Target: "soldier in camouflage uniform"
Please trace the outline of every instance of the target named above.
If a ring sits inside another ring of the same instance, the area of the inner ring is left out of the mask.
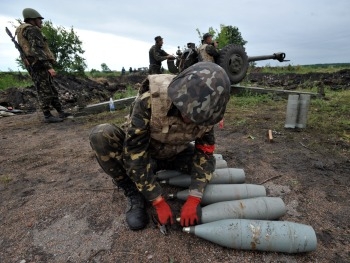
[[[218,46],[218,44],[215,40],[213,43],[212,36],[212,35],[208,33],[206,33],[203,35],[202,44],[198,49],[199,57],[198,55],[199,61],[203,61],[216,62],[218,59],[220,55],[220,54],[217,48]]]
[[[60,122],[70,114],[64,112],[58,97],[58,93],[55,87],[52,78],[57,74],[51,65],[55,62],[55,58],[49,48],[46,37],[41,32],[43,18],[36,10],[29,8],[25,8],[22,13],[23,13],[24,22],[16,30],[16,34],[19,44],[25,53],[26,59],[24,63],[35,85],[41,109],[44,115],[44,121],[49,123]],[[58,117],[53,116],[50,111],[50,105],[58,111]]]
[[[162,72],[161,68],[162,68],[161,62],[167,59],[175,59],[174,55],[170,55],[162,49],[163,42],[163,38],[161,36],[157,36],[156,38],[155,36],[155,45],[152,46],[149,51],[149,63],[150,61],[149,70],[149,74],[161,74]]]
[[[215,158],[213,154],[215,147],[214,125],[222,120],[230,94],[230,81],[225,71],[215,63],[207,62],[200,62],[191,66],[177,76],[168,74],[156,75],[150,75],[143,83],[140,93],[133,106],[130,116],[130,122],[125,132],[120,128],[111,124],[102,124],[93,128],[90,134],[90,144],[101,167],[112,177],[115,184],[124,190],[130,205],[126,214],[126,220],[131,230],[143,229],[147,225],[148,218],[145,208],[144,198],[154,206],[161,224],[173,224],[173,214],[168,204],[162,195],[162,190],[155,175],[158,170],[168,169],[181,171],[190,174],[193,180],[190,186],[189,196],[181,210],[181,226],[188,226],[198,223],[198,216],[197,212],[206,184],[210,181],[215,168]]]

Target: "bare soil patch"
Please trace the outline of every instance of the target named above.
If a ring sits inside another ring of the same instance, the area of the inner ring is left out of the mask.
[[[129,230],[125,221],[126,200],[122,192],[115,189],[109,177],[104,173],[95,160],[88,141],[88,135],[91,128],[98,123],[111,122],[126,115],[127,110],[72,118],[60,123],[44,124],[40,113],[32,113],[0,118],[1,131],[0,136],[0,206],[0,262],[197,262],[350,262],[350,212],[349,205],[350,145],[342,141],[328,140],[326,135],[318,133],[317,129],[309,128],[300,131],[283,129],[274,131],[274,143],[267,142],[267,130],[277,122],[284,124],[285,107],[276,107],[272,109],[267,107],[245,117],[247,121],[243,128],[230,127],[229,123],[234,121],[236,112],[228,112],[225,117],[225,128],[216,130],[217,142],[216,152],[222,154],[230,167],[243,168],[246,174],[246,182],[256,184],[266,181],[263,185],[269,190],[269,196],[281,196],[288,208],[287,214],[280,219],[310,225],[315,229],[319,241],[315,252],[296,254],[234,250],[225,248],[182,232],[179,225],[172,226],[169,235],[164,236],[150,222],[146,229],[134,232]],[[170,203],[178,215],[181,205],[180,201],[172,200]],[[165,187],[165,192],[175,192],[182,189],[174,187]]]

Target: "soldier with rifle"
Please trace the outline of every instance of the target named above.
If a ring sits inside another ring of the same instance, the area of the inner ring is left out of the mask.
[[[25,8],[22,13],[24,19],[24,23],[17,27],[15,35],[17,36],[18,44],[10,32],[6,27],[6,31],[10,36],[16,47],[20,52],[23,62],[35,85],[40,106],[44,116],[44,122],[49,123],[62,122],[64,118],[68,117],[70,114],[63,111],[62,105],[59,99],[58,94],[53,82],[53,78],[56,74],[52,64],[55,63],[55,58],[48,45],[46,37],[41,32],[43,17],[35,10],[31,8]],[[58,117],[52,115],[50,111],[50,105],[58,112]]]

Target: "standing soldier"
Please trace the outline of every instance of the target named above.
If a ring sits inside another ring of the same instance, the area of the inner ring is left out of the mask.
[[[64,112],[60,100],[59,102],[58,93],[53,82],[53,77],[57,74],[53,68],[53,63],[55,63],[55,58],[48,45],[46,37],[41,32],[43,18],[36,10],[29,8],[25,8],[22,13],[23,14],[24,22],[16,30],[16,34],[19,44],[24,52],[26,59],[24,63],[35,85],[38,97],[39,103],[44,115],[44,122],[51,123],[60,122],[70,114]],[[50,111],[50,105],[58,111],[58,117],[53,116]]]
[[[199,61],[203,61],[216,62],[220,54],[217,48],[218,46],[218,42],[212,40],[212,35],[208,33],[206,33],[203,35],[202,44],[198,49],[199,57]]]
[[[214,125],[222,119],[230,96],[230,81],[225,71],[219,65],[209,62],[199,62],[189,67],[177,76],[168,74],[154,75],[149,75],[142,85],[143,92],[134,102],[129,124],[126,131],[112,124],[102,124],[93,128],[90,134],[90,143],[95,153],[98,162],[105,172],[112,177],[114,183],[123,190],[129,201],[129,205],[126,215],[126,221],[130,229],[135,230],[144,228],[148,221],[145,204],[145,200],[150,202],[156,211],[159,222],[163,225],[174,223],[172,210],[163,196],[162,190],[155,175],[158,170],[168,169],[177,170],[190,174],[193,180],[191,184],[188,198],[181,210],[181,226],[187,226],[199,223],[198,213],[205,185],[210,181],[215,168],[215,158],[213,154],[215,147]],[[193,146],[192,141],[196,141]]]
[[[162,49],[163,42],[163,38],[161,36],[157,36],[156,38],[155,36],[155,45],[152,46],[149,51],[149,64],[150,62],[149,69],[149,74],[161,74],[161,66],[162,68],[161,62],[167,59],[175,59],[174,55],[170,55]]]

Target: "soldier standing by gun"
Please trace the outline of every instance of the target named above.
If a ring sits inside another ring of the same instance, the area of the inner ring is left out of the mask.
[[[203,35],[202,44],[198,49],[199,54],[198,59],[199,57],[199,61],[203,61],[216,62],[216,61],[220,54],[217,48],[218,46],[218,42],[212,40],[212,35],[208,33],[207,33]]]
[[[149,51],[149,63],[150,61],[149,70],[149,74],[161,74],[161,62],[167,59],[175,59],[174,55],[170,55],[162,49],[163,42],[163,38],[161,36],[157,36],[156,38],[155,36],[155,45],[153,45]]]
[[[58,94],[53,82],[53,78],[56,74],[52,64],[55,62],[54,56],[50,50],[48,45],[47,40],[41,31],[43,18],[36,10],[29,8],[25,8],[22,13],[23,14],[24,22],[16,30],[15,34],[17,37],[19,46],[23,52],[21,57],[34,83],[36,88],[41,109],[44,115],[44,122],[51,123],[60,122],[70,114],[63,111],[61,102],[59,101]],[[58,117],[53,116],[50,111],[50,105],[58,111]]]

